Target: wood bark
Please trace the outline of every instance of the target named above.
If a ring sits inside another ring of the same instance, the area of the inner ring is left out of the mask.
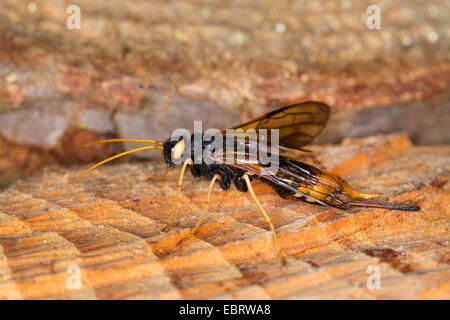
[[[288,257],[286,266],[282,265],[274,249],[271,232],[248,193],[242,193],[233,189],[227,193],[215,186],[205,220],[193,237],[187,237],[205,205],[208,181],[195,181],[189,175],[185,177],[174,226],[171,230],[164,230],[168,222],[175,194],[178,170],[173,170],[162,182],[150,182],[148,178],[162,173],[164,163],[156,161],[103,166],[86,176],[75,186],[71,182],[82,169],[55,167],[44,169],[40,174],[17,182],[0,194],[0,299],[47,299],[51,298],[122,299],[134,298],[155,299],[337,299],[450,299],[450,267],[449,235],[450,192],[449,188],[450,150],[448,146],[413,146],[405,134],[349,139],[338,145],[316,146],[314,156],[297,154],[292,156],[339,174],[358,190],[383,192],[382,199],[390,202],[416,204],[422,208],[418,212],[357,208],[346,211],[295,201],[283,200],[264,183],[255,183],[254,189],[273,222],[282,246]],[[367,284],[376,270],[380,276],[380,288],[376,289]],[[72,288],[74,270],[79,270],[81,288]]]
[[[166,139],[175,128],[192,129],[194,120],[202,120],[204,128],[226,128],[287,104],[309,100],[325,102],[333,108],[330,123],[316,143],[339,142],[346,137],[357,137],[405,131],[416,144],[449,144],[450,137],[447,125],[450,121],[450,77],[448,27],[449,5],[443,0],[430,2],[418,0],[404,2],[377,0],[382,12],[380,30],[366,28],[367,9],[374,1],[265,1],[252,0],[202,1],[121,1],[85,0],[73,1],[81,10],[80,29],[67,29],[69,3],[57,0],[45,0],[26,3],[14,0],[2,0],[0,6],[0,187],[4,188],[15,180],[28,175],[51,163],[70,164],[93,161],[114,153],[107,148],[85,150],[80,146],[91,138],[106,137]],[[138,157],[151,157],[152,153],[144,153]]]

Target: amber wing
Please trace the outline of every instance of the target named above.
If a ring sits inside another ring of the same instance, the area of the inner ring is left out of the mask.
[[[257,132],[261,129],[267,129],[267,138],[269,143],[271,135],[270,132],[273,129],[279,129],[279,145],[283,147],[294,149],[298,149],[309,144],[322,130],[328,121],[330,113],[330,108],[325,104],[320,102],[310,101],[285,107],[278,109],[252,120],[234,127],[231,129],[242,129],[245,131],[249,129],[255,129]]]
[[[269,164],[263,164],[258,161],[250,161],[246,158],[249,154],[243,156],[237,153],[231,154],[218,151],[211,155],[211,159],[217,163],[224,164],[240,169],[272,186],[283,198],[300,197],[308,201],[316,202],[323,205],[330,205],[330,200],[335,197],[336,193],[341,191],[342,187],[342,181],[339,177],[326,174],[319,169],[305,163],[299,162],[285,156],[280,155],[278,160]]]

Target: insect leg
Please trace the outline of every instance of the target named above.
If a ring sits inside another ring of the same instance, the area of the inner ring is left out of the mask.
[[[153,177],[153,176],[147,179],[153,182],[159,182],[163,180],[167,175],[171,168],[170,166],[168,167],[167,168],[163,174],[158,177]]]
[[[284,265],[286,262],[285,257],[281,247],[278,240],[275,230],[270,218],[267,214],[265,210],[257,198],[254,192],[249,178],[247,174],[244,174],[242,177],[245,181],[247,185],[249,191],[253,199],[257,205],[259,210],[264,217],[266,221],[269,225],[273,234],[275,245],[276,246],[283,263]]]
[[[185,160],[181,168],[179,176],[177,185],[178,187],[175,198],[172,213],[169,222],[168,226],[165,228],[170,228],[173,222],[174,215],[175,215],[178,198],[181,190],[182,182],[186,167],[194,162],[191,160],[193,159],[189,158]]]
[[[220,181],[221,179],[219,174],[215,174],[209,185],[208,191],[206,204],[199,219],[195,226],[192,230],[190,235],[194,235],[194,234],[196,230],[199,226],[208,207],[210,202],[210,197],[212,190],[214,184],[216,180],[218,180]]]

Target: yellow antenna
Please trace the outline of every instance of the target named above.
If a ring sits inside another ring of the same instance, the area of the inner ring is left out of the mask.
[[[102,143],[117,142],[133,142],[156,143],[156,146],[150,145],[152,146],[146,146],[130,150],[124,152],[111,157],[97,163],[84,171],[78,176],[74,179],[73,184],[77,183],[80,178],[87,173],[92,170],[99,166],[117,158],[121,157],[125,155],[144,150],[151,149],[155,149],[164,150],[163,143],[158,141],[152,140],[142,140],[120,139],[110,139],[108,140],[99,140],[91,142],[86,145],[87,146],[94,144]]]
[[[128,142],[147,143],[153,143],[159,145],[163,145],[163,142],[158,141],[154,140],[146,139],[148,140],[136,139],[107,139],[105,140],[96,140],[83,145],[83,147],[87,147],[96,144],[106,143],[115,142]]]

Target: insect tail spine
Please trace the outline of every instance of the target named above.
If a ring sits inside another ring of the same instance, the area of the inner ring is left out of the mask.
[[[374,203],[354,202],[353,202],[348,203],[352,206],[356,206],[374,208],[380,208],[396,210],[415,211],[421,210],[420,209],[420,207],[415,205],[403,205],[399,204],[383,203],[384,204]]]

